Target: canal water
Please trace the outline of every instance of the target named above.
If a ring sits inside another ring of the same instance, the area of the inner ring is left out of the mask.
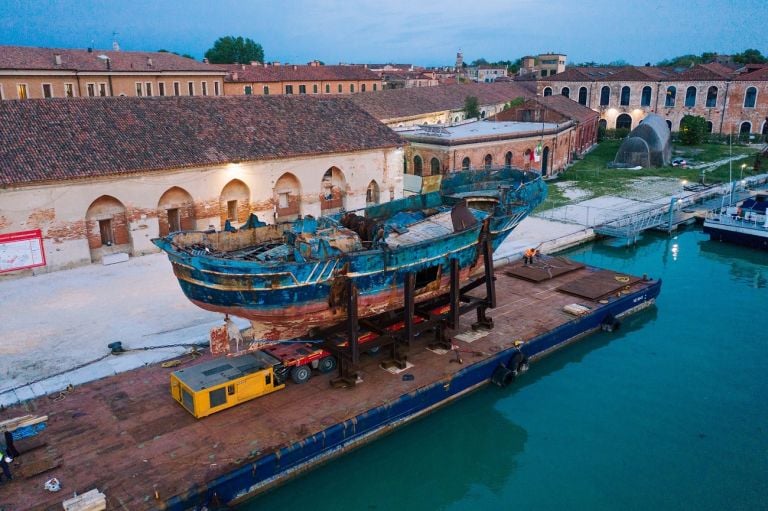
[[[674,236],[647,234],[633,249],[603,241],[567,252],[569,257],[604,268],[663,279],[662,293],[655,307],[625,321],[618,332],[596,334],[532,366],[529,372],[505,390],[489,386],[405,428],[328,464],[243,506],[242,510],[272,509],[306,511],[384,510],[575,509],[608,510],[687,509],[691,510],[768,509],[768,254],[710,241],[699,230],[691,229]]]

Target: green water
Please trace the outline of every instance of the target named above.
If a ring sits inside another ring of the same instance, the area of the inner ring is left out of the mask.
[[[625,321],[619,332],[597,334],[532,366],[530,371],[506,390],[489,386],[368,446],[351,453],[248,503],[241,510],[455,510],[500,509],[546,510],[576,509],[607,510],[689,509],[694,510],[768,509],[768,320],[768,254],[708,241],[699,230],[689,230],[674,237],[648,235],[633,249],[598,242],[566,254],[587,263],[624,272],[664,278],[657,306]]]

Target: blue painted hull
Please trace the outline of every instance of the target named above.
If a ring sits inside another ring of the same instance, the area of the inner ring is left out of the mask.
[[[250,497],[353,448],[366,443],[463,395],[488,382],[495,369],[501,364],[507,365],[518,350],[510,348],[480,362],[470,365],[453,375],[449,382],[441,380],[409,393],[390,403],[369,410],[351,419],[334,425],[318,433],[261,458],[226,475],[209,482],[185,495],[175,497],[165,502],[168,510],[189,510],[216,502],[232,504]],[[623,296],[603,306],[591,314],[577,318],[524,344],[520,351],[532,360],[542,357],[600,328],[601,323],[609,316],[621,317],[651,305],[660,293],[661,281],[655,281],[643,290]]]
[[[712,226],[705,224],[702,230],[709,235],[711,240],[716,241],[722,241],[762,250],[768,250],[768,229],[756,229],[736,231],[714,225]]]
[[[432,272],[433,283],[416,290],[416,301],[425,301],[446,292],[451,259],[458,259],[462,282],[483,270],[477,243],[486,228],[480,221],[465,230],[395,248],[377,247],[308,260],[267,262],[233,260],[184,252],[174,244],[174,235],[153,242],[167,253],[183,292],[194,303],[207,310],[239,316],[251,320],[257,338],[267,340],[289,339],[307,334],[311,329],[327,327],[344,320],[346,312],[340,299],[334,299],[334,286],[339,287],[338,276],[351,277],[359,293],[358,305],[361,318],[402,307],[404,276],[410,272]],[[494,251],[513,230],[546,197],[546,186],[540,177],[510,169],[506,171],[455,173],[445,177],[440,193],[417,196],[367,208],[365,217],[385,218],[397,212],[448,206],[462,199],[487,196],[489,190],[499,195],[499,204],[487,218],[487,228]],[[499,185],[506,185],[510,191],[503,193],[498,190]]]

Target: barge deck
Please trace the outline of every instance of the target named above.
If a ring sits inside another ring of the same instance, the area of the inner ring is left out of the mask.
[[[543,257],[530,268],[518,263],[495,270],[497,307],[489,311],[495,327],[488,332],[472,332],[469,317],[462,318],[459,329],[448,332],[460,351],[441,354],[425,349],[428,340],[417,341],[407,358],[414,365],[398,375],[378,367],[383,355],[363,355],[360,372],[363,382],[349,389],[332,389],[329,383],[334,374],[317,375],[304,385],[289,385],[284,389],[198,421],[172,399],[169,390],[170,369],[155,365],[85,384],[55,399],[39,398],[0,413],[0,419],[31,413],[48,415],[48,428],[38,436],[16,442],[21,454],[12,464],[16,479],[0,486],[0,510],[7,511],[61,508],[61,501],[95,488],[106,494],[108,509],[201,509],[234,504],[388,432],[487,383],[497,368],[523,353],[531,362],[604,326],[616,326],[616,319],[652,305],[660,290],[661,282],[575,264],[563,258]],[[51,476],[60,480],[62,491],[50,494],[42,486]],[[51,467],[35,473],[31,467]]]

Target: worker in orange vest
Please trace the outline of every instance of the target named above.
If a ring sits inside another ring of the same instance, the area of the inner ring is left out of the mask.
[[[524,253],[524,263],[526,266],[532,264],[533,264],[534,257],[537,256],[537,250],[534,248],[528,248]]]

